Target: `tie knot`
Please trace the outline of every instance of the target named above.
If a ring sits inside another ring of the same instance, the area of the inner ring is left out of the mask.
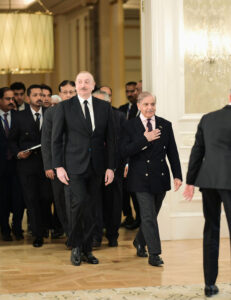
[[[6,113],[4,113],[4,118],[6,118],[8,116],[8,112]]]
[[[35,113],[36,117],[39,118],[40,117],[40,113]]]
[[[84,100],[84,104],[87,105],[88,104],[88,100]]]

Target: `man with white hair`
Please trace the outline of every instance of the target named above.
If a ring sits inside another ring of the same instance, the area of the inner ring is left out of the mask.
[[[72,264],[76,266],[80,265],[82,260],[92,264],[98,264],[98,259],[92,255],[92,234],[95,224],[94,225],[93,209],[99,195],[102,175],[105,173],[105,185],[109,184],[113,181],[114,175],[114,129],[111,106],[107,102],[99,100],[91,95],[95,85],[95,82],[92,74],[86,71],[81,71],[76,78],[76,87],[77,95],[68,101],[61,102],[57,107],[55,114],[52,136],[53,165],[57,172],[57,176],[61,182],[70,186],[72,196],[71,199],[71,229],[68,241],[68,246],[72,247],[71,260]],[[64,162],[62,158],[63,138],[63,134],[65,134],[64,155]],[[105,145],[107,146],[107,158],[104,153]]]
[[[181,185],[182,176],[180,163],[171,123],[168,121],[155,115],[156,107],[156,98],[148,92],[143,92],[139,95],[137,105],[140,112],[139,117],[129,120],[123,128],[123,135],[121,143],[121,153],[125,158],[129,158],[129,164],[127,178],[128,190],[135,193],[140,207],[141,225],[139,230],[133,243],[137,251],[137,256],[142,257],[148,257],[145,247],[147,245],[149,256],[149,264],[153,266],[159,266],[163,264],[163,261],[159,255],[161,254],[161,245],[157,220],[158,214],[167,191],[170,190],[170,176],[168,167],[166,161],[166,155],[170,164],[174,180],[175,191],[177,191]]]

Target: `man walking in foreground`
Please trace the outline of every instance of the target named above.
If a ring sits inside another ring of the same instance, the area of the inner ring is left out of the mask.
[[[184,195],[186,199],[191,200],[194,193],[194,186],[199,187],[202,194],[203,210],[205,221],[203,237],[203,263],[205,286],[204,292],[208,298],[220,292],[215,284],[218,273],[219,239],[220,233],[220,225],[221,205],[222,201],[227,219],[229,231],[231,234],[231,102],[222,109],[207,114],[203,116],[199,123],[194,143],[190,157]]]

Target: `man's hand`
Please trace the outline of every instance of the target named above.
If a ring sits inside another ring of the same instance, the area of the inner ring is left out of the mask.
[[[57,176],[60,181],[66,185],[69,185],[68,180],[69,182],[69,178],[66,171],[63,167],[60,167],[56,168],[56,170]]]
[[[28,151],[24,152],[26,151],[22,151],[18,153],[17,156],[19,159],[25,159],[27,158],[31,155],[31,151]]]
[[[190,185],[186,184],[185,189],[183,193],[183,197],[184,196],[186,200],[191,201],[193,197],[194,193],[194,185]]]
[[[114,174],[113,170],[109,169],[107,169],[105,175],[105,186],[109,185],[111,182],[112,184],[112,182],[114,178]]]
[[[160,138],[161,133],[159,129],[156,129],[149,132],[148,129],[147,127],[144,133],[144,135],[149,142],[153,141]]]
[[[174,191],[178,191],[178,190],[182,184],[182,181],[180,179],[176,178],[174,180]]]
[[[48,169],[50,170],[46,170],[45,173],[46,177],[52,180],[54,180],[55,175],[55,171],[54,173],[53,169]]]
[[[127,163],[124,169],[124,175],[123,175],[125,179],[127,177],[128,169],[128,165]]]

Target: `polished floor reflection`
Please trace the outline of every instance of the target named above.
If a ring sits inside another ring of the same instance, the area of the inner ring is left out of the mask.
[[[84,263],[79,267],[72,266],[70,262],[70,252],[64,245],[65,239],[53,241],[46,239],[43,248],[33,248],[31,244],[31,238],[26,236],[25,240],[21,242],[0,242],[0,294],[45,291],[57,291],[87,289],[115,288],[132,287],[158,286],[176,284],[180,285],[185,284],[203,284],[202,261],[202,240],[162,241],[163,251],[162,257],[165,263],[163,267],[151,267],[148,263],[146,258],[137,258],[135,249],[131,244],[136,232],[121,229],[118,248],[109,248],[105,239],[101,248],[94,251],[94,255],[100,260],[100,265],[91,265]],[[221,241],[219,277],[217,282],[230,282],[231,277],[230,250],[229,239],[222,239]]]

